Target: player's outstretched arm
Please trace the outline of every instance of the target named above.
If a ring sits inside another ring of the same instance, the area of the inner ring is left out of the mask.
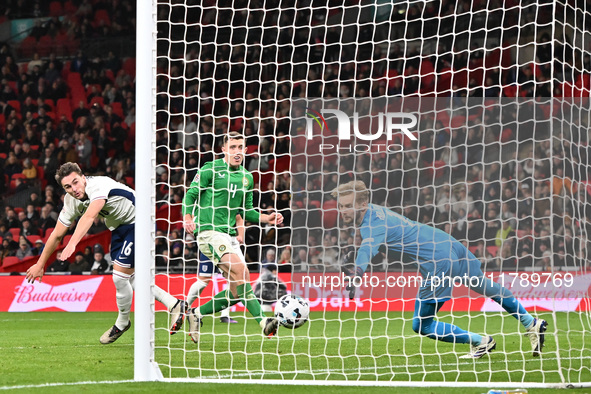
[[[42,252],[36,264],[35,264],[28,269],[26,273],[26,280],[31,283],[38,279],[40,283],[44,272],[44,268],[49,258],[57,248],[65,235],[68,229],[65,225],[58,221],[55,228],[50,235]]]
[[[107,200],[102,199],[97,199],[90,203],[85,213],[81,217],[78,222],[74,233],[66,246],[62,252],[62,259],[67,260],[74,252],[78,243],[88,231],[104,206]]]

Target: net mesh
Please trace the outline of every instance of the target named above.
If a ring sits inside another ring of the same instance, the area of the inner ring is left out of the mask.
[[[587,207],[589,96],[590,89],[589,14],[587,2],[450,1],[416,2],[351,1],[346,3],[309,1],[250,1],[158,2],[157,79],[157,281],[180,298],[195,280],[197,256],[195,244],[182,230],[181,200],[200,166],[219,157],[222,137],[232,130],[243,133],[248,148],[244,165],[255,176],[255,205],[264,212],[281,211],[287,222],[282,228],[247,224],[244,251],[254,282],[270,248],[275,251],[281,278],[290,290],[308,298],[312,311],[310,323],[294,331],[280,329],[278,338],[265,340],[242,306],[233,307],[238,324],[228,326],[206,318],[200,344],[168,334],[164,323],[157,326],[156,359],[166,377],[258,379],[424,382],[511,382],[578,383],[591,381],[589,330]],[[495,336],[498,351],[478,361],[458,359],[470,350],[464,345],[437,342],[414,333],[412,325],[416,286],[387,286],[387,278],[408,278],[417,272],[417,265],[380,253],[373,259],[368,272],[382,287],[364,286],[351,301],[347,289],[305,285],[303,277],[340,272],[345,254],[359,246],[360,236],[340,222],[335,199],[329,194],[338,184],[361,179],[370,190],[370,201],[453,235],[482,261],[482,270],[521,295],[525,306],[550,322],[544,357],[533,359],[529,342],[518,322],[486,299],[463,293],[446,304],[437,318],[471,331]],[[384,113],[410,114],[418,122],[405,134],[402,126],[371,141],[363,139],[387,123]],[[350,117],[360,134],[343,140],[335,109]],[[544,280],[557,289],[579,289],[569,296],[534,292]],[[199,302],[222,289],[226,280],[217,276]]]

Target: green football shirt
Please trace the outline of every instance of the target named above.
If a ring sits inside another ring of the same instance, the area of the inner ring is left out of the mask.
[[[193,214],[196,225],[196,233],[209,230],[226,233],[234,237],[237,233],[236,226],[236,215],[239,214],[247,221],[258,223],[260,215],[253,207],[253,198],[252,193],[254,182],[252,174],[242,166],[234,168],[230,167],[223,158],[207,163],[199,170],[191,184],[183,200],[182,214]]]

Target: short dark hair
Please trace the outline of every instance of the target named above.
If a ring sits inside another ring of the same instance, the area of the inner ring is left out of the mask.
[[[55,178],[59,185],[61,186],[61,183],[62,179],[74,172],[82,176],[83,174],[78,164],[70,162],[67,162],[60,166],[56,173]]]
[[[241,134],[237,132],[228,132],[224,137],[223,141],[223,145],[224,147],[227,143],[227,142],[231,140],[244,139],[244,136]]]

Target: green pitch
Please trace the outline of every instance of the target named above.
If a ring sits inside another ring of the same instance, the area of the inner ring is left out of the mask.
[[[497,341],[497,351],[479,360],[467,360],[457,358],[468,351],[468,346],[437,342],[417,335],[411,330],[412,313],[313,313],[309,323],[297,330],[280,329],[277,338],[264,339],[255,321],[237,315],[238,324],[222,324],[212,317],[205,317],[200,343],[195,346],[183,332],[170,337],[166,330],[166,313],[157,313],[156,358],[165,377],[208,377],[250,379],[282,379],[437,381],[484,382],[526,381],[560,383],[560,373],[570,382],[591,382],[591,358],[590,319],[588,315],[573,313],[539,314],[550,322],[543,358],[531,358],[529,341],[515,319],[499,314],[441,314],[441,320],[454,323],[464,328],[493,335]],[[52,383],[122,381],[133,380],[133,329],[111,345],[99,345],[98,338],[115,321],[116,313],[40,313],[0,313],[0,389],[25,385],[20,391],[38,391],[37,385]],[[139,383],[123,382],[116,384],[89,384],[83,386],[86,392],[108,392],[156,390],[187,392],[194,390],[193,384],[171,383]],[[82,386],[77,385],[48,387],[42,392],[79,392]],[[200,384],[200,390],[235,391],[231,386]],[[341,387],[315,387],[314,391],[346,393],[350,391]],[[261,386],[242,386],[240,392],[260,392]],[[485,389],[452,389],[457,393],[482,393]],[[425,388],[414,392],[449,392],[450,389]],[[265,386],[265,391],[284,392],[288,387]],[[578,392],[591,392],[588,388]]]

